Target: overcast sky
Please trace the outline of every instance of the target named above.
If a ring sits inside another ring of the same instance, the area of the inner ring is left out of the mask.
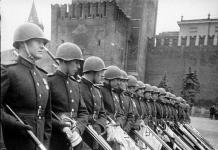
[[[185,20],[186,19],[207,18],[208,13],[210,13],[212,18],[218,18],[218,0],[159,0],[158,10],[157,23],[157,33],[168,31],[178,31],[179,29],[177,23],[181,18],[181,15],[183,15]],[[27,21],[30,11],[32,4],[32,0],[1,0],[1,7],[2,21],[1,28],[2,26],[1,33],[1,50],[6,50],[12,48],[13,33],[16,27],[26,21]],[[50,38],[51,19],[51,15],[50,4],[53,3],[70,3],[72,0],[35,0],[36,7],[40,21],[43,23],[45,29],[46,37]]]

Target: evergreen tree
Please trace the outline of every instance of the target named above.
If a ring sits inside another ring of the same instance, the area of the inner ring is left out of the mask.
[[[160,88],[164,88],[166,91],[173,92],[172,89],[168,84],[167,74],[166,71],[163,77],[158,86]]]
[[[191,67],[189,67],[189,70],[187,74],[185,74],[185,76],[183,80],[183,88],[181,92],[182,95],[184,99],[186,99],[188,102],[193,103],[195,102],[195,98],[198,93],[200,93],[200,83],[198,79],[198,76],[196,71],[194,72],[193,73]]]

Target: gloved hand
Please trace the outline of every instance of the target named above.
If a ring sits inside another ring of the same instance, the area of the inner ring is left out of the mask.
[[[64,133],[66,133],[66,135],[71,144],[72,147],[74,147],[79,144],[82,140],[81,136],[80,135],[76,130],[72,131],[69,127],[64,127],[63,130]]]

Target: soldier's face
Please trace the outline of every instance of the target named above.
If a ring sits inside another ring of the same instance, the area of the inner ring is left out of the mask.
[[[94,75],[94,77],[93,82],[97,84],[99,84],[103,82],[104,78],[104,71],[98,71],[100,72],[96,72]]]
[[[110,84],[112,88],[117,89],[120,87],[120,80],[118,79],[115,79],[111,80]]]
[[[137,94],[142,97],[145,96],[143,95],[144,91],[143,89],[139,89],[138,91],[137,89]]]
[[[67,71],[68,74],[73,76],[73,74],[74,76],[76,72],[77,73],[80,68],[80,61],[76,60],[72,60],[74,61],[70,61],[66,63],[66,65],[68,72]]]
[[[27,43],[27,47],[31,56],[35,58],[37,60],[42,58],[43,56],[44,48],[44,44],[42,39],[33,39],[26,42]]]
[[[144,95],[146,99],[150,99],[151,97],[151,93],[149,92],[145,92]]]
[[[157,93],[153,93],[152,96],[153,100],[157,100],[158,98],[158,94]]]
[[[120,82],[120,89],[125,90],[127,89],[127,85],[128,83],[126,81],[122,80]]]

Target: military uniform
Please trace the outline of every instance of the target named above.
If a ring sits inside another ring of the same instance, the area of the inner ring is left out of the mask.
[[[106,114],[110,116],[113,120],[123,128],[125,124],[125,120],[124,113],[120,106],[119,102],[119,98],[118,96],[113,90],[110,86],[110,85],[104,83],[104,85],[100,87],[103,98],[103,100],[106,112]]]
[[[82,97],[81,92],[79,85],[79,83],[71,77],[58,70],[54,73],[55,74],[49,75],[48,79],[51,91],[51,95],[52,111],[56,114],[58,115],[65,114],[69,117],[79,122],[81,122],[77,124],[76,130],[81,134],[79,135],[83,134],[86,124],[87,126],[88,116],[88,112],[86,108],[86,106]],[[54,150],[68,150],[70,146],[70,144],[67,138],[66,137],[65,133],[63,133],[61,124],[55,119],[53,119],[53,127],[51,141],[51,149]],[[74,149],[79,149],[82,147],[82,143],[78,144]]]
[[[133,105],[131,101],[130,97],[127,96],[124,91],[121,91],[117,93],[119,97],[120,102],[120,106],[124,113],[126,120],[126,121],[123,128],[125,132],[126,131],[128,133],[129,133],[131,128],[132,128],[133,124]]]
[[[103,102],[102,97],[100,92],[100,88],[96,85],[84,78],[82,78],[80,82],[81,92],[83,98],[86,105],[87,109],[89,113],[89,123],[91,124],[98,134],[100,134],[106,130],[106,113],[105,111]],[[91,147],[94,149],[98,149],[99,147],[97,143],[96,142],[92,142],[94,141],[93,137],[92,137],[85,131],[83,135],[83,138],[86,143]]]
[[[1,89],[1,93],[0,106],[0,150],[3,150],[5,148],[3,136],[2,126],[2,122],[3,114],[2,116],[3,112],[3,107],[2,102],[3,98],[2,95],[3,91]],[[7,73],[5,69],[4,70],[3,66],[1,66],[1,75],[5,76],[3,74]]]
[[[51,126],[51,114],[49,92],[49,88],[47,82],[47,76],[45,71],[38,67],[34,64],[30,62],[26,59],[22,57],[18,57],[18,60],[13,64],[5,66],[5,73],[1,75],[1,97],[3,100],[3,105],[6,104],[10,106],[14,111],[26,124],[30,125],[33,129],[32,131],[45,146],[48,147],[52,127]],[[7,110],[5,110],[3,121],[3,129],[5,144],[8,150],[12,149],[14,150],[18,149],[19,150],[25,149],[32,150],[36,150],[36,145],[31,139],[25,130],[18,130],[14,125],[14,121],[12,121],[12,117],[15,120],[10,114]]]

